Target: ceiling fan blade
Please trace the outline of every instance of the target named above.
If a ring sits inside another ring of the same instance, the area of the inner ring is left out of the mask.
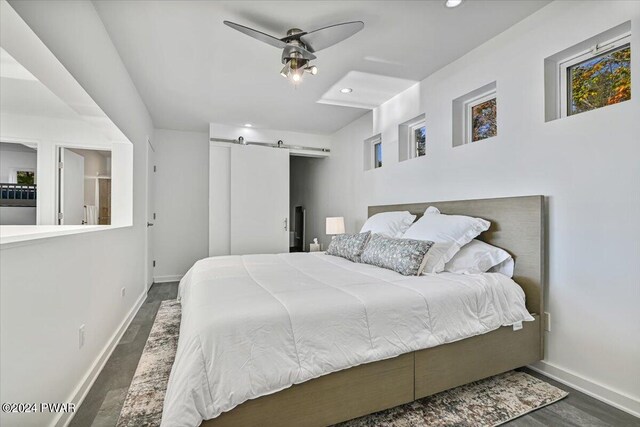
[[[277,48],[282,48],[286,47],[286,43],[282,41],[277,38],[257,30],[229,21],[223,21],[224,24],[230,27],[247,35],[270,45]]]
[[[364,23],[361,21],[353,21],[329,26],[309,32],[301,36],[300,39],[306,46],[310,52],[315,52],[329,47],[357,33],[364,27]]]

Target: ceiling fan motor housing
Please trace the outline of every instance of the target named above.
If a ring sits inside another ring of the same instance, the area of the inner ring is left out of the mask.
[[[305,54],[306,48],[302,42],[295,40],[289,42],[283,50],[281,59],[283,64],[285,64],[289,61],[292,61],[292,68],[298,68],[293,66],[293,62],[297,62],[301,67],[307,64],[310,58],[305,58]]]

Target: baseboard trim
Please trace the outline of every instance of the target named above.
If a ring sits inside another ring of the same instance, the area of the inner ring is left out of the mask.
[[[154,276],[153,282],[156,283],[160,283],[173,282],[180,281],[184,275],[185,274],[179,274],[177,275],[170,275],[158,276]]]
[[[91,388],[128,327],[147,297],[147,291],[145,289],[113,335],[80,383],[72,393],[70,398],[66,401],[75,403],[76,410],[79,408]],[[53,421],[52,426],[59,427],[67,427],[73,418],[76,412],[62,413]]]
[[[554,380],[571,387],[581,392],[637,417],[640,417],[640,401],[630,396],[597,383],[594,381],[580,376],[574,373],[545,361],[540,361],[528,367],[533,370]]]

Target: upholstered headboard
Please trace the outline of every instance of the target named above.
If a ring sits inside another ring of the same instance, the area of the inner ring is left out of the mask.
[[[464,215],[478,217],[491,221],[491,228],[482,234],[479,239],[508,251],[513,257],[515,261],[514,279],[523,289],[526,295],[526,302],[528,310],[532,313],[542,314],[543,310],[545,272],[544,268],[545,252],[544,196],[524,196],[503,198],[419,203],[391,205],[371,206],[367,210],[369,217],[377,213],[402,210],[406,210],[420,217],[428,206],[436,206],[442,213]]]

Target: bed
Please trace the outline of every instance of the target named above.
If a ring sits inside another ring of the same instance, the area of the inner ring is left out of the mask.
[[[279,425],[304,426],[328,425],[378,411],[530,363],[542,358],[541,321],[543,295],[544,199],[540,196],[369,207],[369,214],[405,209],[419,216],[430,204],[444,213],[476,216],[490,220],[493,226],[480,238],[510,251],[516,262],[514,281],[498,273],[466,276],[444,273],[413,277],[323,254],[250,255],[209,258],[196,263],[179,285],[183,309],[179,346],[169,382],[163,416],[163,426],[192,425],[223,426]]]

